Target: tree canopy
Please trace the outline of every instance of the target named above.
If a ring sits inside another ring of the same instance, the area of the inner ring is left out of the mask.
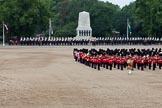
[[[35,33],[39,33],[45,30],[43,29],[48,27],[48,20],[50,16],[50,1],[46,0],[47,1],[41,0],[1,0],[0,3],[0,19],[1,23],[3,21],[8,25],[10,32],[9,30],[10,35],[16,35],[20,36],[22,35],[27,36],[32,35]]]
[[[146,34],[144,35],[151,36],[161,36],[162,32],[162,18],[161,20],[162,16],[162,1],[160,0],[136,0],[136,6],[135,11],[137,16],[142,24],[142,31]]]
[[[137,0],[122,8],[117,5],[107,2],[96,0],[0,0],[0,22],[5,21],[9,28],[9,36],[33,36],[36,34],[43,33],[47,34],[48,29],[49,19],[50,17],[52,20],[52,27],[54,32],[53,36],[76,36],[76,30],[78,22],[78,16],[80,11],[86,11],[90,13],[91,22],[91,26],[93,30],[93,36],[111,36],[113,31],[119,31],[121,36],[126,36],[127,23],[127,19],[129,18],[132,31],[132,36],[155,36],[160,37],[162,34],[162,4],[161,0]],[[2,34],[2,27],[1,25],[0,30]]]

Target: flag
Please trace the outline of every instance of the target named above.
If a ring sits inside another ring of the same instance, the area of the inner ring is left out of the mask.
[[[53,29],[51,29],[51,34],[53,34]]]
[[[8,31],[8,28],[6,24],[4,24],[5,29]]]
[[[128,31],[130,34],[132,33],[131,28],[131,26],[129,21],[129,19],[127,23]]]
[[[7,26],[4,22],[3,20],[3,26],[5,29],[7,34],[9,31],[9,30]]]
[[[53,34],[53,30],[52,26],[51,19],[49,19],[49,33],[52,34]]]

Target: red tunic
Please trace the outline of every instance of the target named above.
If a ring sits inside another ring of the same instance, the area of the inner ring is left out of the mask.
[[[162,64],[162,59],[159,59],[158,62],[160,64]]]
[[[156,60],[155,59],[151,62],[154,64],[156,64]]]
[[[113,64],[113,59],[109,59],[108,62],[109,64]]]

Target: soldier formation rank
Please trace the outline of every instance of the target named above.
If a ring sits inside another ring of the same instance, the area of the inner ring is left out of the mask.
[[[162,45],[162,38],[152,37],[143,38],[141,37],[128,37],[130,38],[122,37],[101,37],[89,39],[77,39],[70,37],[22,37],[19,39],[10,39],[9,41],[9,45],[17,45],[19,44],[23,46],[59,46],[57,45],[62,46],[81,45]]]
[[[135,49],[137,48],[129,49],[109,49],[109,48],[105,50],[101,49],[98,50],[94,49],[89,50],[87,49],[79,49],[75,48],[73,51],[73,55],[75,60],[76,61],[92,68],[100,70],[102,68],[100,67],[105,68],[111,70],[114,68],[121,69],[119,70],[124,70],[126,67],[129,71],[128,75],[129,74],[132,74],[132,70],[135,68],[139,70],[144,71],[146,68],[154,70],[158,67],[160,70],[162,66],[162,52],[161,48],[157,49],[151,48],[153,49]]]

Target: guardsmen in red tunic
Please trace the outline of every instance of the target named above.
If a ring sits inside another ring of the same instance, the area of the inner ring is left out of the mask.
[[[141,65],[140,64],[141,58],[139,56],[136,61],[137,63],[137,69],[139,70]]]
[[[144,57],[144,68],[146,68],[148,64],[148,61],[146,57]]]
[[[88,54],[86,54],[84,58],[85,62],[85,65],[90,66],[90,55]]]
[[[134,56],[133,58],[134,64],[133,62],[133,67],[136,68],[137,64],[137,62],[138,56]]]
[[[122,60],[124,60],[124,68],[128,67],[127,66],[127,60],[131,58],[132,57],[126,57]]]
[[[118,57],[116,61],[117,63],[117,69],[120,69],[120,57]]]
[[[162,59],[161,57],[158,61],[159,67],[160,70],[162,66]]]
[[[79,54],[78,50],[76,49],[75,49],[73,51],[73,56],[76,62],[78,57],[77,54]]]
[[[101,61],[100,57],[97,57],[97,62],[98,70],[100,70],[101,62]]]
[[[151,68],[152,58],[150,56],[148,59],[148,64],[150,70]]]
[[[112,69],[113,61],[113,57],[111,57],[108,61],[108,62],[110,69],[111,71]]]
[[[105,68],[108,69],[109,67],[109,59],[111,58],[106,58],[105,61]]]
[[[159,60],[158,61],[159,65],[159,69],[161,69],[162,65],[162,53],[160,49],[159,56]]]
[[[125,62],[126,61],[122,58],[121,57],[119,64],[120,62],[120,66],[121,70],[123,70]]]
[[[114,63],[114,68],[116,68],[117,62],[117,57],[115,55],[113,59]]]
[[[110,57],[107,57],[103,60],[104,64],[104,68],[108,69],[109,65],[109,61]]]
[[[101,59],[98,57],[92,57],[90,61],[92,64],[92,68],[100,70],[101,63]]]
[[[152,61],[153,66],[153,70],[155,70],[156,66],[156,60],[155,57]]]
[[[89,50],[87,49],[83,49],[79,50],[77,49],[73,51],[73,55],[76,62],[77,61],[93,68],[100,70],[101,65],[102,66],[107,68],[108,69],[112,70],[113,66],[115,68],[117,64],[117,68],[123,70],[125,68],[125,64],[127,64],[127,60],[133,60],[133,67],[136,68],[136,64],[137,64],[137,68],[142,70],[143,72],[144,68],[150,67],[149,68],[150,70],[153,65],[153,70],[155,70],[157,64],[158,65],[160,70],[162,66],[162,55],[160,55],[160,49],[158,52],[150,51],[152,52],[147,51],[145,52],[144,53],[145,49],[139,50],[133,50],[135,51],[139,51],[135,53],[127,52],[129,50],[121,49],[123,50],[118,49],[114,51],[112,50],[107,49],[106,51],[102,49],[101,49],[98,51],[94,49]],[[142,57],[143,56],[145,57]]]
[[[81,63],[84,63],[84,59],[85,55],[84,53],[80,51],[79,54],[78,59],[80,60],[77,60]]]
[[[144,67],[145,61],[144,63],[145,58],[141,58],[140,63],[141,70],[144,71]]]
[[[102,55],[104,56],[100,57],[101,61],[101,65],[104,69],[106,67],[106,63],[108,56],[106,55]]]
[[[91,60],[92,64],[92,68],[96,69],[97,68],[97,64],[98,62],[96,57],[92,57]]]

